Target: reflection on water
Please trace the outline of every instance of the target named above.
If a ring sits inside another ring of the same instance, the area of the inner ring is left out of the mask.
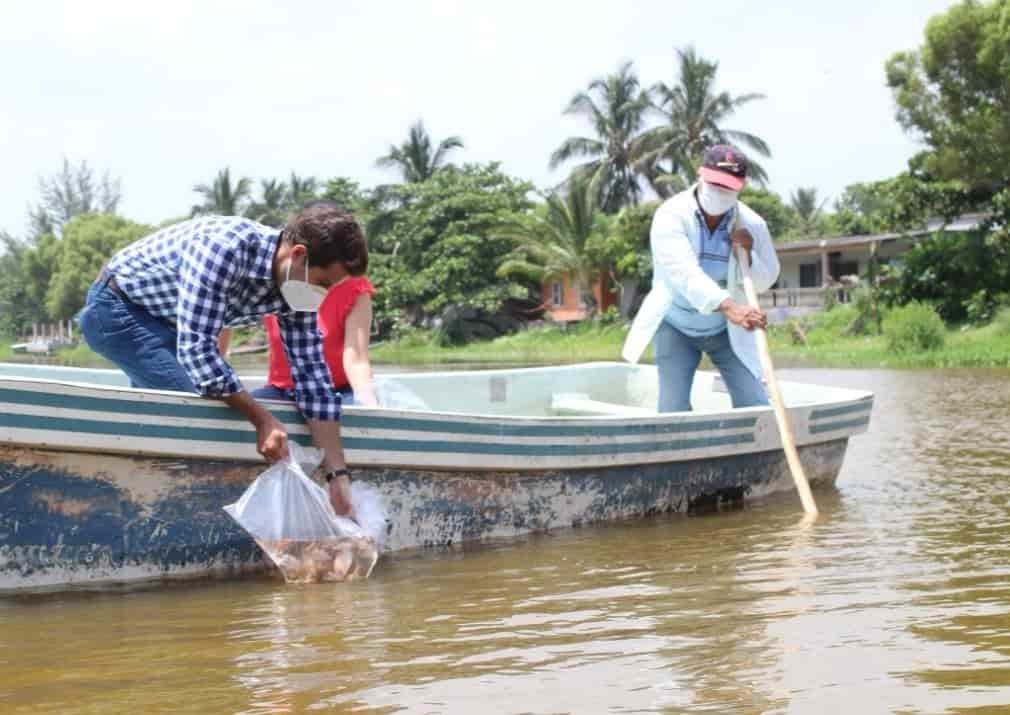
[[[668,518],[573,531],[482,547],[381,560],[369,582],[292,588],[264,579],[70,596],[31,597],[0,602],[0,710],[32,712],[299,712],[305,710],[372,712],[706,712],[765,713],[1006,711],[1010,701],[1010,551],[1007,545],[1010,444],[1005,426],[1010,395],[1007,372],[889,372],[791,371],[793,379],[872,389],[878,394],[870,434],[853,441],[837,491],[816,493],[824,517],[812,527],[803,526],[797,498],[783,497],[722,514]]]

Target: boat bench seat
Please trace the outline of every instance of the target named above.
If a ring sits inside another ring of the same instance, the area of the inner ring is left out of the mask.
[[[656,411],[642,407],[593,400],[583,393],[554,393],[551,399],[550,410],[557,415],[646,416],[656,415]]]

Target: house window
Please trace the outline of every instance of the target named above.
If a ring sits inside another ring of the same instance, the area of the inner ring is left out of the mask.
[[[554,282],[551,284],[552,298],[552,304],[556,306],[561,306],[563,303],[563,284],[560,282]]]
[[[819,261],[814,263],[800,264],[800,288],[815,288],[822,286],[821,271],[821,265]]]

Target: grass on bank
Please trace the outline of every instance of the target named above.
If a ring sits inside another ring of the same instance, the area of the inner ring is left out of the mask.
[[[786,325],[774,325],[769,332],[772,353],[778,366],[803,366],[873,368],[1010,367],[1010,309],[1001,313],[993,323],[982,327],[945,329],[943,345],[937,349],[896,352],[882,335],[844,335],[845,330],[857,317],[856,307],[847,304],[809,319],[806,326],[807,345],[794,344],[791,329]],[[617,361],[628,328],[626,324],[601,325],[588,322],[569,328],[539,327],[494,340],[447,348],[437,346],[426,333],[417,332],[401,339],[377,346],[371,352],[376,364],[416,365],[457,364],[552,364],[594,361]],[[642,359],[651,361],[651,349]]]
[[[423,365],[480,363],[487,364],[552,364],[619,360],[620,350],[627,332],[628,325],[619,323],[604,325],[588,322],[567,327],[540,326],[489,341],[476,342],[457,347],[439,347],[428,333],[418,331],[400,339],[375,346],[369,353],[376,364]]]
[[[992,323],[981,327],[945,329],[943,346],[933,350],[913,350],[899,353],[891,348],[886,337],[879,335],[843,335],[857,315],[854,305],[844,305],[806,320],[807,345],[795,344],[789,326],[774,325],[769,332],[772,351],[777,366],[804,366],[870,368],[1010,367],[1010,308],[1005,308]],[[596,361],[617,361],[629,326],[621,323],[603,324],[587,322],[564,329],[553,326],[534,327],[516,334],[458,347],[440,348],[428,333],[417,331],[397,340],[376,345],[370,351],[375,364],[398,365],[518,365],[559,364]],[[10,341],[0,341],[0,361],[48,362],[81,367],[112,367],[83,344],[61,351],[46,359],[11,352]],[[652,360],[650,349],[642,360]]]

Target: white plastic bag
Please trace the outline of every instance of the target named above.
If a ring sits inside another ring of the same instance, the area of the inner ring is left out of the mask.
[[[293,443],[289,443],[290,459],[271,466],[252,483],[237,502],[224,507],[225,511],[254,538],[289,583],[337,581],[368,577],[375,564],[385,531],[386,516],[377,490],[357,482],[351,484],[352,519],[335,515],[327,491],[306,475],[303,464],[311,470],[320,463],[319,457]]]

